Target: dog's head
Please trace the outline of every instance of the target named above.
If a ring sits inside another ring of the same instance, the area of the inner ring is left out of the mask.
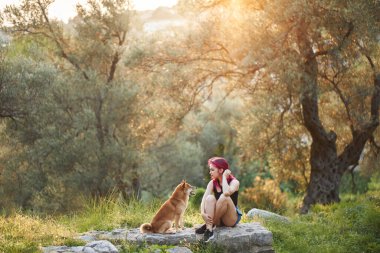
[[[191,195],[191,196],[195,195],[195,193],[196,187],[191,185],[190,184],[185,181],[187,180],[182,180],[181,184],[179,185],[181,188],[186,194],[187,195]]]

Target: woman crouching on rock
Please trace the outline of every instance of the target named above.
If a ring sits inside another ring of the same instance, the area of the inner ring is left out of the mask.
[[[201,214],[205,224],[194,232],[198,234],[204,234],[204,242],[213,239],[213,230],[215,226],[221,226],[234,227],[240,220],[242,215],[241,211],[237,208],[238,196],[239,182],[231,173],[229,169],[229,165],[225,158],[219,157],[214,157],[208,160],[209,171],[211,179],[207,186],[206,190],[203,196],[201,204]]]

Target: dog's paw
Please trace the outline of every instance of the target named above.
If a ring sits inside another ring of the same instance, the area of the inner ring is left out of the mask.
[[[172,228],[170,229],[169,229],[164,233],[171,234],[175,234],[176,232],[176,230]]]

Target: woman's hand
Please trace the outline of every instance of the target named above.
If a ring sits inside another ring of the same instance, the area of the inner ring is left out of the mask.
[[[213,218],[207,214],[202,212],[202,214],[201,214],[203,219],[206,223],[207,224],[213,224]]]
[[[228,169],[224,171],[223,176],[225,176],[227,178],[231,173],[232,172]]]

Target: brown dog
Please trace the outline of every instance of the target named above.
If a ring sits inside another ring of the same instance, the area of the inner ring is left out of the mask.
[[[184,180],[176,187],[176,188],[170,197],[161,207],[154,217],[151,223],[145,223],[140,226],[140,233],[174,233],[179,230],[179,226],[182,230],[184,227],[183,217],[188,204],[189,196],[194,194],[195,187],[194,187],[189,184]],[[174,220],[175,226],[175,231],[172,227]]]

